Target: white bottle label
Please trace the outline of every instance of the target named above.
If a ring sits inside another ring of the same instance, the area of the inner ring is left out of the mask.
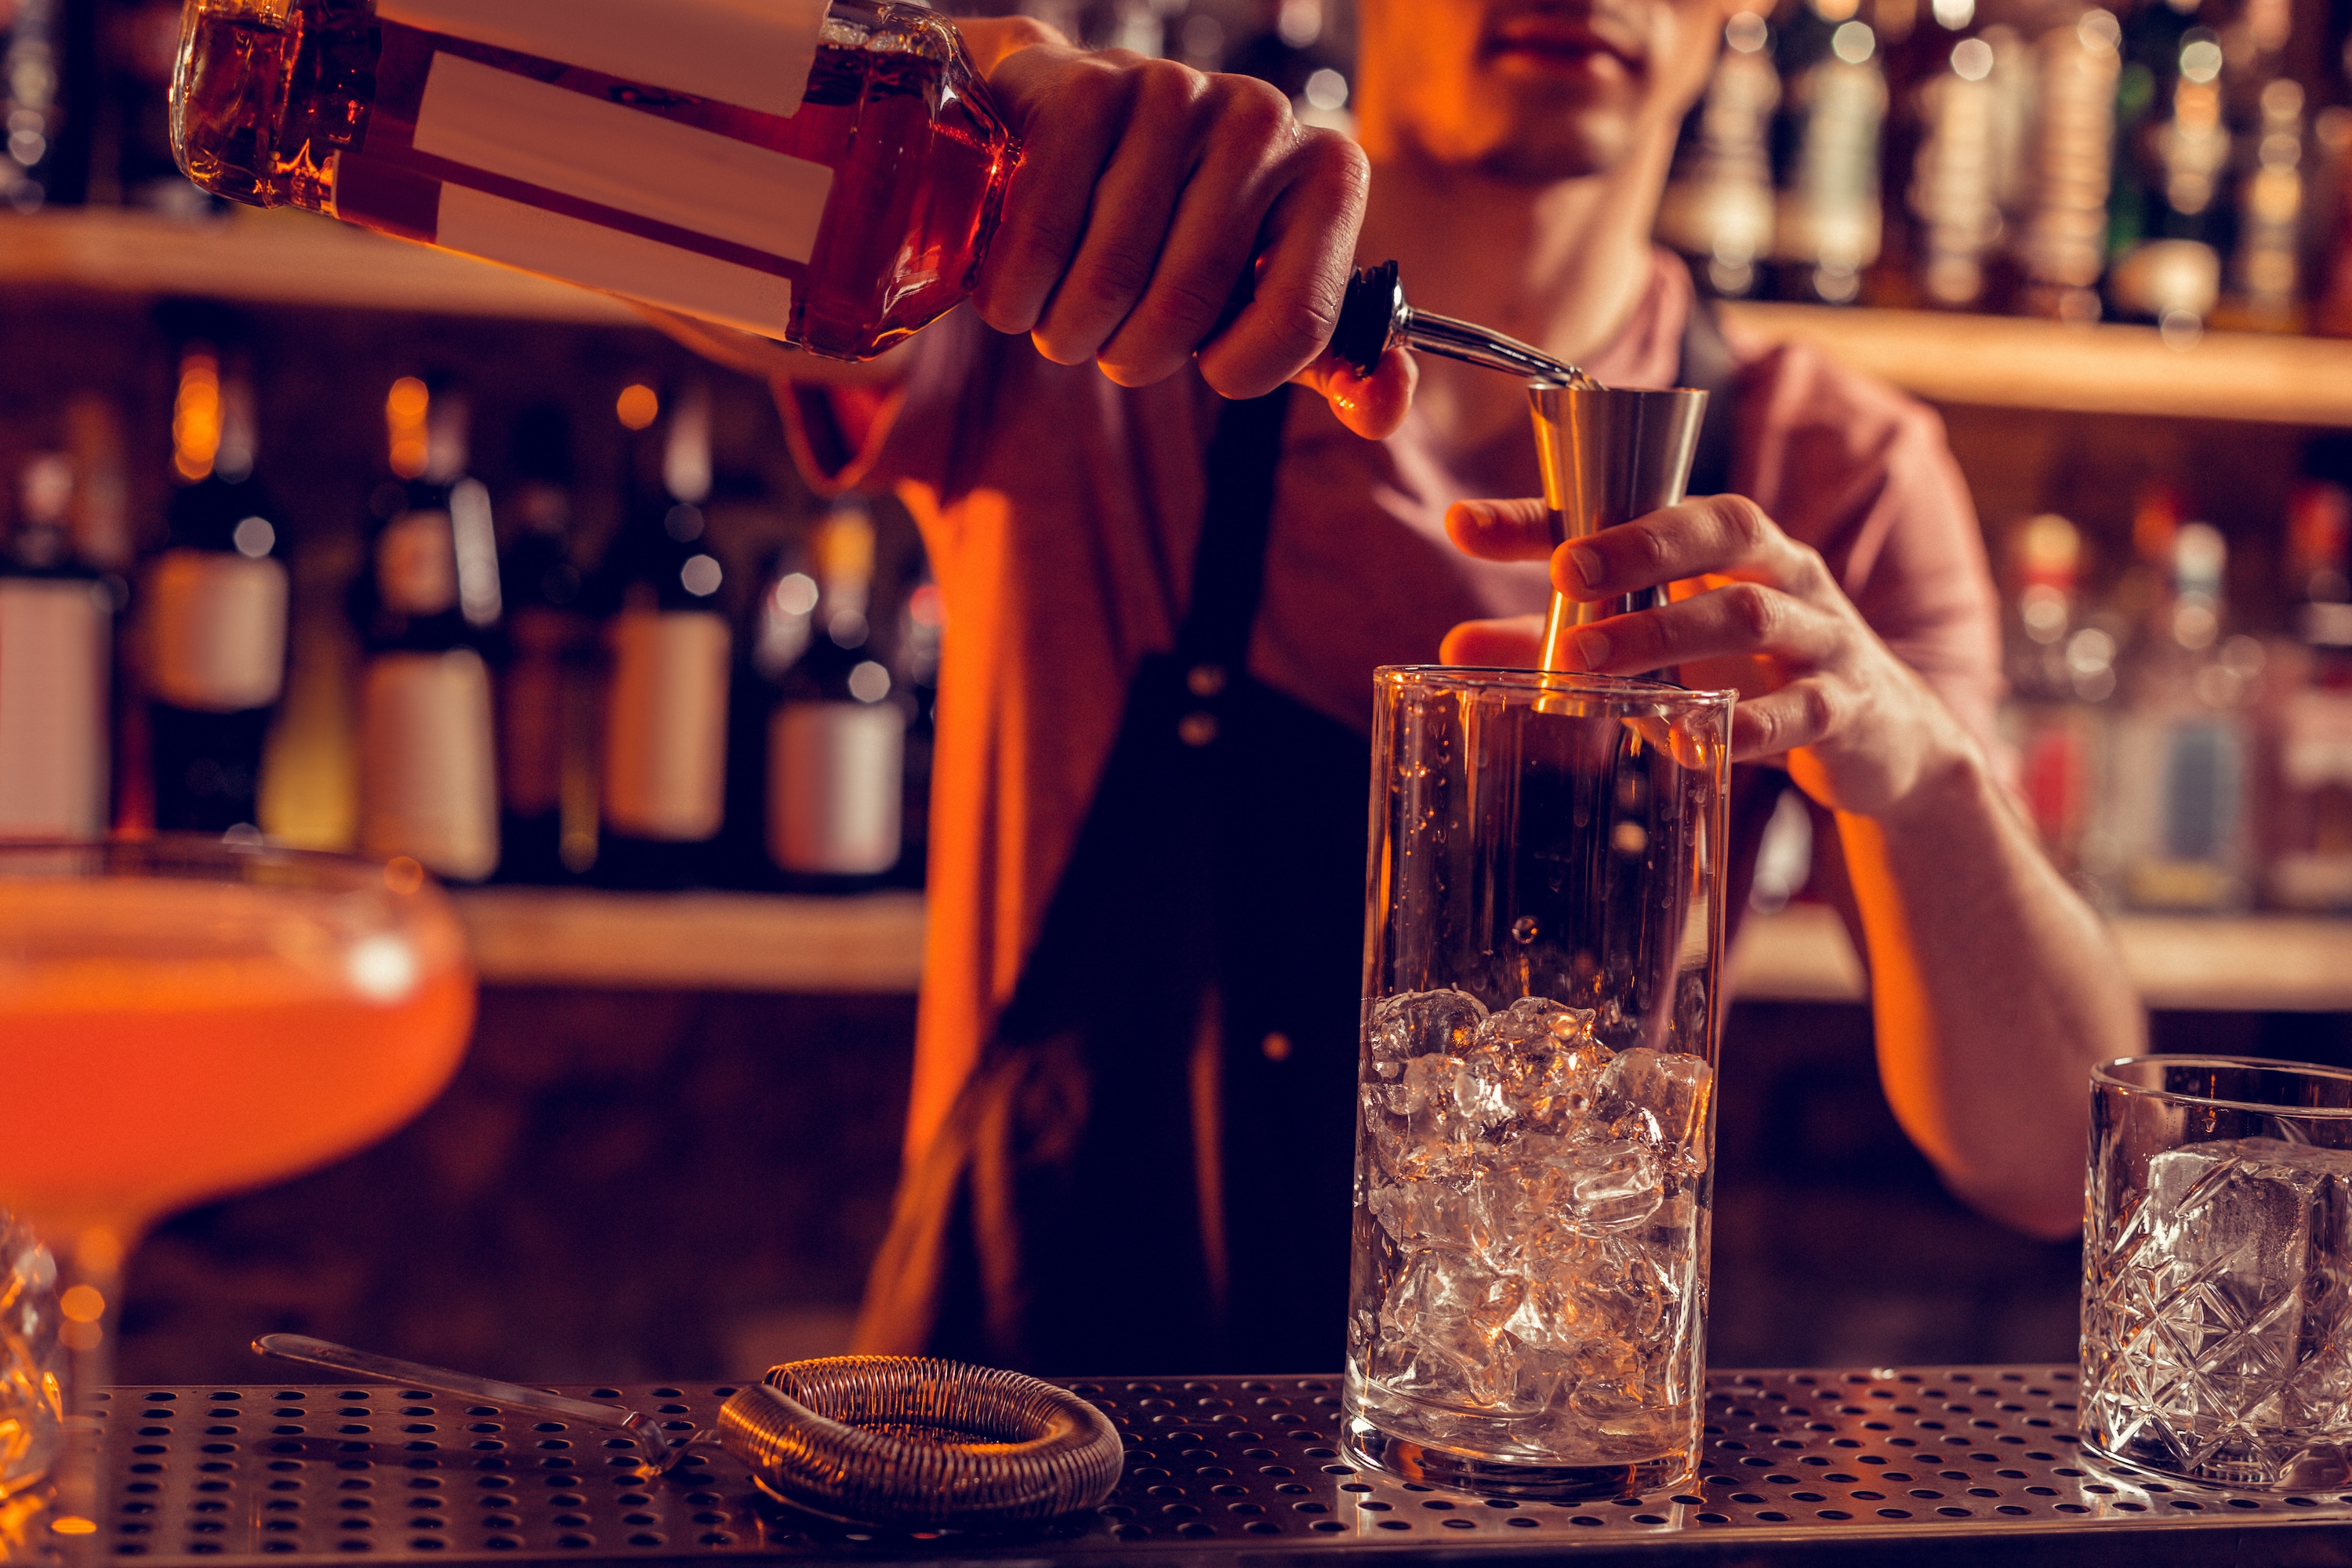
[[[0,837],[91,837],[107,827],[110,774],[109,740],[111,601],[103,586],[83,580],[0,579]]]
[[[484,661],[469,648],[441,653],[396,652],[371,658],[362,681],[361,756],[361,843],[364,853],[380,858],[407,854],[440,876],[457,881],[479,880],[496,868],[499,854],[490,679]]]
[[[145,625],[149,689],[157,699],[176,708],[208,712],[230,712],[267,707],[278,700],[284,679],[288,615],[288,574],[282,563],[208,551],[171,550],[157,558],[145,583]]]
[[[829,0],[377,0],[378,19],[581,67],[622,79],[784,117],[794,114],[803,100]]]
[[[826,166],[446,53],[434,56],[412,140],[416,152],[793,261],[810,259],[834,173]]]
[[[772,714],[770,726],[768,846],[773,862],[788,872],[820,875],[875,875],[890,869],[900,855],[905,715],[888,703],[814,702],[785,704]]]
[[[609,626],[613,662],[607,704],[604,772],[604,819],[615,830],[635,837],[682,843],[707,841],[718,833],[723,820],[730,629],[723,617],[705,613],[624,610]]]

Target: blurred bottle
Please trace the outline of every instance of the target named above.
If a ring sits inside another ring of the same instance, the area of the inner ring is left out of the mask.
[[[1352,133],[1354,123],[1349,105],[1352,62],[1346,50],[1336,46],[1327,0],[1261,0],[1262,26],[1235,47],[1223,49],[1217,64],[1202,64],[1212,53],[1211,41],[1223,45],[1223,26],[1206,6],[1175,24],[1172,31],[1181,56],[1196,68],[1255,77],[1275,85],[1292,100],[1294,111],[1303,123]]]
[[[71,461],[60,453],[31,458],[21,473],[16,519],[0,554],[0,838],[95,837],[108,827],[110,782],[110,727],[115,599],[101,573],[79,559],[71,545],[70,515],[74,481]]]
[[[504,655],[499,673],[499,757],[502,814],[500,878],[511,881],[554,884],[587,870],[596,853],[594,755],[594,626],[585,608],[583,576],[573,561],[571,531],[574,468],[569,419],[560,405],[546,402],[523,410],[515,426],[510,460],[518,486],[506,512],[514,528],[499,568],[505,621]]]
[[[2007,212],[2022,205],[2024,153],[2035,93],[2034,55],[2010,26],[1985,25],[1976,0],[1937,0],[1926,23],[1914,28],[1904,56],[1916,73],[1905,90],[1913,140],[1904,174],[1907,186],[1911,286],[1905,298],[1936,308],[1958,309],[1997,302],[2009,289],[1991,275],[2000,257]]]
[[[360,847],[371,857],[410,856],[446,879],[468,883],[488,878],[500,859],[491,679],[483,650],[501,615],[490,500],[482,482],[468,476],[467,407],[454,388],[405,377],[394,383],[385,404],[393,479],[376,490],[370,570],[355,587],[354,611],[367,650],[361,683]]]
[[[2011,563],[2016,588],[2005,628],[2005,669],[2010,694],[2002,713],[2003,733],[2020,760],[2027,805],[2053,863],[2070,878],[2080,878],[2102,858],[2093,839],[2105,755],[2105,705],[2115,690],[2116,640],[2106,629],[2080,623],[2081,536],[2072,521],[2054,514],[2042,514],[2023,523],[2012,541]]]
[[[2309,265],[2312,331],[2331,336],[2352,337],[2352,107],[2337,104],[2320,109],[2312,118],[2312,142],[2316,179],[2310,187],[2315,198],[2307,205],[2306,240]],[[2345,60],[2346,90],[2352,91],[2352,57]]]
[[[2290,331],[2302,324],[2302,249],[2306,218],[2304,170],[2304,89],[2291,78],[2274,77],[2262,85],[2256,102],[2257,119],[2239,186],[2237,236],[2229,275],[2233,293],[2230,324],[2263,331]]]
[[[74,0],[78,8],[92,12],[95,52],[90,77],[95,92],[88,126],[90,145],[87,199],[94,205],[119,205],[146,209],[176,217],[192,217],[222,208],[226,204],[194,186],[179,171],[170,141],[169,92],[182,31],[181,0]]]
[[[162,829],[215,832],[256,824],[263,752],[286,673],[289,574],[276,553],[284,536],[283,514],[255,476],[257,435],[252,379],[241,367],[226,367],[211,343],[192,341],[183,348],[173,424],[174,493],[168,510],[169,541],[144,574],[142,612],[155,825]]]
[[[1807,0],[1782,32],[1780,71],[1786,85],[1781,115],[1780,187],[1777,202],[1775,244],[1787,297],[1833,304],[1853,304],[1860,296],[1863,272],[1879,254],[1882,234],[1879,173],[1881,132],[1887,100],[1875,32],[1856,15],[1857,0]]]
[[[617,888],[677,888],[707,882],[723,869],[712,863],[724,821],[730,630],[717,595],[725,576],[720,563],[703,544],[705,502],[712,485],[709,395],[694,386],[677,398],[666,424],[657,478],[641,453],[632,466],[635,496],[604,564],[602,592],[609,672],[603,728],[601,809],[604,831],[594,863],[598,881]],[[652,405],[651,393],[633,386],[620,409],[625,423],[634,418],[632,397]]]
[[[847,890],[877,885],[901,863],[907,711],[893,697],[891,672],[868,651],[877,540],[873,521],[861,504],[849,500],[836,505],[817,530],[813,543],[814,581],[804,584],[785,574],[768,595],[786,616],[805,603],[808,616],[805,649],[775,677],[768,734],[767,847],[770,860],[789,884],[816,890]]]
[[[89,105],[68,100],[68,87],[79,85],[81,73],[74,45],[88,32],[88,0],[9,0],[0,5],[0,200],[18,213],[32,213],[48,205],[79,202],[87,155],[82,130]]]
[[[2289,592],[2294,608],[2289,636],[2273,650],[2268,780],[2272,793],[2264,815],[2267,900],[2277,907],[2303,910],[2352,910],[2352,578],[2347,578],[2347,541],[2352,541],[2352,494],[2342,481],[2352,477],[2352,450],[2341,440],[2315,444],[2337,460],[2309,466],[2333,471],[2305,476],[2291,492],[2288,512]]]
[[[107,394],[85,390],[68,396],[63,411],[67,454],[72,466],[72,500],[69,506],[71,549],[79,563],[99,574],[112,600],[115,632],[110,681],[113,787],[110,821],[116,832],[136,834],[153,830],[153,816],[146,717],[139,674],[142,653],[135,632],[131,580],[137,561],[131,524],[128,447],[121,408]]]
[[[2186,522],[2174,534],[2170,585],[2133,648],[2124,685],[2126,704],[2114,731],[2111,802],[2122,863],[2121,895],[2133,907],[2154,910],[2217,910],[2243,908],[2252,888],[2252,714],[2266,655],[2252,637],[2226,634],[2226,542],[2217,530],[2203,522]]]
[[[2018,307],[2025,313],[2061,321],[2093,321],[2102,313],[2098,288],[2106,262],[2122,27],[2111,11],[2094,8],[2046,30],[2033,45],[2038,102],[2026,163],[2028,184],[2015,251],[2024,281]]]
[[[927,879],[929,809],[937,731],[936,710],[946,622],[945,599],[927,566],[915,576],[899,615],[896,684],[909,710],[905,734],[901,826],[902,852],[894,880],[909,887],[923,887]]]
[[[1759,283],[1759,267],[1770,255],[1774,217],[1770,138],[1774,113],[1780,97],[1780,79],[1769,51],[1770,33],[1763,16],[1744,10],[1726,23],[1724,45],[1701,108],[1685,123],[1674,174],[1660,208],[1658,237],[1687,256],[1704,259],[1704,277],[1713,292],[1731,299],[1748,295]]]
[[[2118,140],[2136,154],[2119,173],[2111,206],[2109,303],[2118,313],[2154,321],[2175,347],[2193,344],[2214,312],[2232,224],[2227,181],[2232,139],[2224,112],[2224,54],[2218,35],[2204,26],[2177,27],[2187,16],[2166,0],[2156,0],[2135,14],[2125,33],[2126,63],[2118,90]],[[2168,57],[2166,39],[2178,39]]]

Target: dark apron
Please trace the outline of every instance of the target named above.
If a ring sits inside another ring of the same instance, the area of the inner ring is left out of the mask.
[[[1208,454],[1208,500],[1189,610],[1171,653],[1146,658],[1128,693],[1120,732],[1014,995],[919,1170],[909,1173],[870,1289],[860,1339],[867,1349],[917,1350],[1051,1373],[1330,1371],[1343,1361],[1370,752],[1366,736],[1251,679],[1244,666],[1259,602],[1288,387],[1225,407]],[[1685,342],[1685,372],[1727,386],[1732,363],[1710,313],[1700,310]],[[1719,396],[1702,434],[1694,494],[1724,489],[1728,406]]]

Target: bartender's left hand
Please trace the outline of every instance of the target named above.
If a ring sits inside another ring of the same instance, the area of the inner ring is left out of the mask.
[[[1896,812],[1919,786],[1965,760],[1974,744],[1941,701],[1867,625],[1816,550],[1790,537],[1752,500],[1724,495],[1696,498],[1554,549],[1548,510],[1540,500],[1470,500],[1451,507],[1445,523],[1454,543],[1473,556],[1499,561],[1549,559],[1554,588],[1578,601],[1608,599],[1663,585],[1670,588],[1669,605],[1597,621],[1573,634],[1573,665],[1592,673],[1635,677],[1675,666],[1691,688],[1737,688],[1732,749],[1737,762],[1783,758],[1793,780],[1823,806],[1874,817]],[[1440,656],[1449,664],[1534,667],[1539,660],[1543,616],[1465,622],[1446,636]]]

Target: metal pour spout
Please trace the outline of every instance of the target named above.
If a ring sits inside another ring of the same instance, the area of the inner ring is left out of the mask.
[[[1349,284],[1330,344],[1331,351],[1369,377],[1388,348],[1400,345],[1517,375],[1548,385],[1595,388],[1601,384],[1579,367],[1515,338],[1456,319],[1416,310],[1406,302],[1395,260],[1357,271]]]

